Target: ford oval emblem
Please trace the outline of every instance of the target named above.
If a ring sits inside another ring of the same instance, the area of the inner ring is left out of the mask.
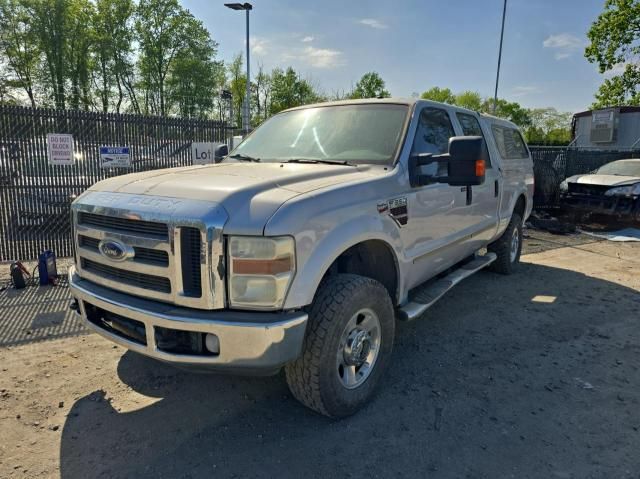
[[[134,257],[134,252],[133,248],[124,244],[119,241],[111,239],[104,239],[98,243],[98,249],[103,256],[113,261],[122,261]]]

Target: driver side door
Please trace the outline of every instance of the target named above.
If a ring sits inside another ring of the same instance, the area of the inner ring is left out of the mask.
[[[440,183],[435,183],[427,185],[410,188],[407,192],[408,222],[400,231],[406,253],[412,265],[408,280],[408,288],[414,287],[446,269],[460,260],[465,248],[461,237],[464,233],[471,211],[467,201],[466,188],[456,187]],[[448,152],[449,138],[456,136],[449,109],[433,106],[424,106],[418,113],[418,120],[411,150],[412,155],[421,153],[442,154]],[[435,163],[424,168],[430,168],[424,173],[446,175],[446,165],[443,171],[438,171],[438,164]]]

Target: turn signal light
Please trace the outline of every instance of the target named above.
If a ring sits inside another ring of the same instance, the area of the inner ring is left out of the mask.
[[[292,263],[292,256],[274,259],[247,259],[233,258],[233,270],[234,274],[249,275],[275,275],[291,271],[293,266]]]

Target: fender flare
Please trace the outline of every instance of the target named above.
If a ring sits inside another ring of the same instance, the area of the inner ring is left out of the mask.
[[[400,235],[397,227],[391,218],[384,217],[361,216],[340,224],[330,231],[311,247],[300,245],[302,255],[309,251],[309,256],[305,257],[303,264],[298,264],[298,271],[292,283],[285,302],[285,309],[300,308],[312,303],[316,291],[326,273],[337,258],[350,248],[360,243],[372,240],[381,241],[389,248],[395,263],[397,279],[397,296],[404,286],[402,270],[404,269],[398,252],[402,250]],[[394,303],[398,300],[396,296]]]

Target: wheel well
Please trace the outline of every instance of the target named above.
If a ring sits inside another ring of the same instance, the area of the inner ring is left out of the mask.
[[[356,244],[345,251],[334,261],[325,274],[324,279],[334,274],[345,273],[355,274],[371,278],[381,283],[387,290],[394,304],[397,302],[398,278],[398,270],[394,254],[390,246],[382,240],[369,240],[364,242]]]
[[[520,195],[516,203],[514,208],[513,213],[517,213],[522,219],[524,222],[524,216],[526,209],[526,199],[524,195]]]

